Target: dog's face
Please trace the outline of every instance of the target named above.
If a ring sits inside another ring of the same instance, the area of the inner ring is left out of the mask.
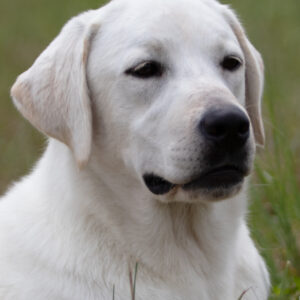
[[[73,151],[78,161],[86,161],[90,153],[90,143],[105,158],[112,157],[123,162],[126,169],[138,179],[145,189],[156,195],[161,201],[181,201],[218,200],[232,196],[239,192],[252,166],[256,143],[263,144],[263,132],[260,113],[260,100],[262,85],[262,65],[258,54],[248,41],[235,17],[227,8],[212,0],[174,0],[162,1],[114,0],[101,11],[94,11],[78,17],[84,29],[80,30],[78,24],[68,23],[70,32],[63,31],[48,49],[48,55],[41,56],[32,68],[18,80],[12,92],[15,102],[25,116],[42,131],[66,143]],[[49,80],[43,79],[41,88],[32,86],[38,73],[43,72],[48,63],[54,84],[54,99],[67,97],[67,108],[62,109],[70,114],[61,125],[54,126],[48,123],[55,122],[46,110],[40,108],[41,99],[37,104],[35,99],[47,90],[45,97],[49,97]],[[69,85],[60,90],[58,79],[68,85],[71,80],[76,84],[70,88],[79,90],[79,108],[74,109],[74,104],[65,93],[76,94],[76,90],[69,92]],[[63,80],[58,77],[63,68],[69,68],[66,63],[76,64],[78,52],[80,64],[70,71],[81,74],[67,74]],[[49,51],[56,59],[55,63],[49,62]],[[68,34],[68,38],[59,40],[60,36]],[[30,106],[26,105],[25,97],[30,100]],[[59,55],[59,47],[65,47]],[[81,146],[76,145],[81,138]],[[46,122],[41,113],[47,116]]]

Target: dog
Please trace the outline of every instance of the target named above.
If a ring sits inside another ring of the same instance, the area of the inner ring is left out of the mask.
[[[20,75],[10,91],[16,107],[29,122],[48,137],[47,148],[31,173],[12,186],[2,198],[0,204],[0,300],[106,300],[110,299],[123,300],[133,299],[154,300],[225,300],[242,299],[267,300],[270,283],[267,269],[250,236],[246,221],[247,205],[246,193],[256,149],[265,143],[260,104],[263,87],[263,63],[260,55],[248,40],[237,17],[229,7],[213,0],[113,0],[100,9],[87,11],[71,19],[54,40],[27,71]]]

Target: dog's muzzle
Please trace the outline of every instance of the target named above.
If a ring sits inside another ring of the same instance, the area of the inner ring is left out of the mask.
[[[154,173],[144,174],[143,178],[146,185],[151,192],[156,195],[162,195],[167,193],[177,186],[186,191],[200,190],[201,189],[207,191],[219,189],[229,189],[242,183],[245,177],[249,174],[247,142],[250,136],[250,123],[246,114],[234,105],[229,105],[220,109],[212,109],[204,114],[197,127],[197,131],[205,142],[207,150],[203,156],[202,169],[199,165],[199,170],[196,175],[191,175],[191,179],[184,183],[176,183],[170,182],[164,178]]]

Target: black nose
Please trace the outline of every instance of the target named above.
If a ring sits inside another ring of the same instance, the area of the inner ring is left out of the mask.
[[[249,120],[246,114],[238,108],[234,106],[230,106],[222,108],[210,110],[205,114],[200,122],[199,127],[201,133],[205,138],[207,140],[218,144],[221,146],[228,146],[239,147],[245,144],[249,137],[249,132],[250,125]]]

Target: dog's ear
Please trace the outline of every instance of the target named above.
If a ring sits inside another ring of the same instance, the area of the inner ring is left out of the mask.
[[[16,106],[25,118],[27,118],[35,127],[48,136],[55,138],[69,146],[73,153],[79,166],[83,166],[88,160],[90,155],[92,139],[92,121],[91,106],[86,76],[86,68],[89,50],[92,38],[99,26],[89,21],[87,12],[72,19],[65,25],[61,32],[36,60],[30,69],[19,76],[11,90],[11,95]]]
[[[225,16],[232,29],[235,34],[242,49],[245,57],[246,75],[246,108],[250,117],[254,132],[255,139],[258,146],[263,146],[265,141],[265,137],[262,117],[261,108],[261,102],[263,90],[264,80],[264,67],[262,58],[258,51],[254,47],[248,40],[244,31],[238,19],[232,11],[227,8],[225,10]]]

